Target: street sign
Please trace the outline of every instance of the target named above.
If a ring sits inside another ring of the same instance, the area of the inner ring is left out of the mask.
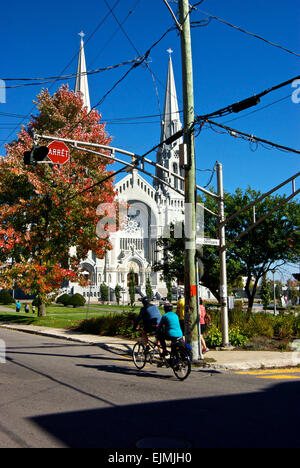
[[[49,149],[48,156],[52,162],[52,163],[57,164],[63,165],[64,164],[69,160],[69,149],[64,142],[60,141],[52,141],[48,146]]]
[[[220,245],[220,241],[219,239],[215,239],[204,237],[202,238],[197,238],[196,241],[196,245],[205,245],[218,246]]]

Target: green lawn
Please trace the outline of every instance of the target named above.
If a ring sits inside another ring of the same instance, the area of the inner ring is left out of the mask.
[[[0,305],[1,308],[11,309],[11,312],[0,310],[0,323],[16,323],[57,328],[70,328],[77,327],[80,321],[84,320],[87,318],[95,318],[103,315],[123,312],[123,306],[111,305],[91,304],[88,308],[87,306],[74,308],[72,307],[66,307],[59,305],[52,305],[47,307],[47,317],[39,317],[35,314],[24,312],[24,305],[22,305],[22,310],[18,314],[15,310],[15,304],[12,305]],[[131,307],[125,306],[124,311],[131,311]],[[134,308],[137,312],[140,308],[140,306]]]

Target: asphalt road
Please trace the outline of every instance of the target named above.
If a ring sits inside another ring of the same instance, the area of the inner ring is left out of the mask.
[[[129,357],[106,351],[98,347],[0,329],[0,339],[5,346],[5,362],[0,363],[0,448],[53,448],[57,447],[80,448],[134,449],[144,447],[164,447],[180,449],[199,448],[300,448],[299,428],[300,412],[299,398],[300,392],[300,380],[278,380],[260,379],[253,375],[211,370],[194,370],[184,383],[177,380],[170,369],[163,369],[148,365],[141,371],[137,370]]]

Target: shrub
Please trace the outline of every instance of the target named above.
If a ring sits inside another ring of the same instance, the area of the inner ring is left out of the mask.
[[[242,334],[239,327],[234,327],[229,330],[229,341],[231,345],[237,347],[244,346],[244,345],[248,339],[248,337]]]
[[[241,330],[242,334],[243,334],[249,338],[257,336],[264,336],[270,338],[274,338],[274,317],[269,314],[265,313],[258,313],[256,314],[252,314],[248,322],[245,321],[243,325],[241,326]]]
[[[132,332],[133,322],[137,314],[133,312],[129,312],[127,313],[108,313],[96,318],[92,318],[82,321],[77,329],[85,333],[107,336],[113,336],[120,335],[132,338],[139,336],[138,332]]]
[[[69,303],[69,305],[72,305],[74,309],[75,308],[80,306],[84,306],[85,302],[86,302],[84,297],[81,294],[77,293],[72,296],[70,296]]]
[[[294,320],[294,316],[291,314],[287,316],[281,315],[280,315],[276,317],[274,325],[274,335],[279,338],[281,339],[290,338],[293,336],[294,332],[293,324]]]
[[[60,296],[56,299],[56,303],[57,303],[61,304],[65,306],[69,305],[69,303],[71,296],[68,295],[68,294],[64,294]]]
[[[5,290],[4,290],[0,292],[0,303],[6,305],[13,303],[15,303],[15,300],[9,292]]]
[[[218,347],[216,346],[221,346],[222,342],[222,334],[220,330],[214,325],[210,326],[206,335],[205,336],[205,341],[208,347],[213,348]]]

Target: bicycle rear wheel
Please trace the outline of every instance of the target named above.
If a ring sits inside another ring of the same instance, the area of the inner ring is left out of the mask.
[[[140,370],[145,366],[146,362],[146,357],[145,346],[143,343],[139,342],[138,342],[134,345],[132,355],[135,366]]]
[[[190,357],[184,352],[179,352],[177,351],[173,356],[171,360],[171,366],[175,375],[179,380],[183,380],[187,378],[191,371],[191,364]]]

